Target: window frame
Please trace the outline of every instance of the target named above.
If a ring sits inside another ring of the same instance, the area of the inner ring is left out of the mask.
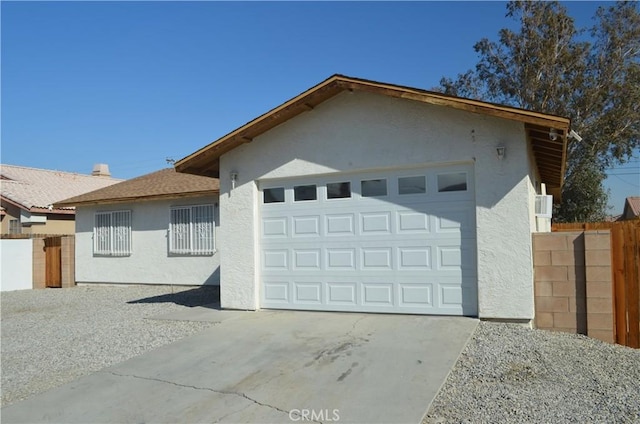
[[[132,245],[132,210],[117,210],[115,211],[97,211],[94,215],[93,238],[93,256],[100,257],[126,257],[131,256],[133,252]],[[118,226],[113,223],[116,221],[118,214],[124,214],[123,216],[126,221],[124,226],[126,234],[126,239],[116,244],[116,239],[118,230]],[[108,217],[108,224],[104,225],[104,217]],[[101,216],[103,221],[99,226],[98,221]],[[100,228],[105,228],[107,230],[99,231]],[[108,234],[100,234],[105,231]]]
[[[318,201],[319,196],[318,195],[318,188],[319,190],[318,184],[312,183],[314,184],[299,184],[293,186],[293,203],[306,202],[311,202]],[[302,198],[298,198],[298,196],[304,194],[303,190],[310,188],[313,187],[313,198],[307,198],[309,199]]]
[[[353,183],[349,180],[342,180],[338,181],[332,181],[324,182],[325,200],[330,202],[339,201],[345,201],[346,199],[350,199],[354,198],[354,194],[352,189]],[[338,184],[344,184],[348,185],[348,196],[330,197],[329,194],[329,185],[336,185]]]
[[[9,234],[20,234],[22,233],[22,229],[20,219],[15,219],[13,218],[9,220],[9,225],[8,230]]]
[[[416,175],[401,175],[397,177],[397,194],[400,196],[419,196],[423,195],[428,194],[429,190],[428,188],[429,180],[426,175],[422,174],[418,174]],[[416,179],[421,178],[424,183],[424,187],[423,191],[411,192],[401,192],[401,180],[412,179]]]
[[[467,193],[469,190],[469,183],[470,185],[469,177],[469,173],[466,171],[448,171],[446,172],[437,173],[435,182],[436,186],[436,190],[439,195],[445,195],[455,193]],[[465,179],[464,183],[465,185],[464,190],[458,190],[454,189],[448,190],[440,190],[440,177],[447,175],[464,175]]]
[[[383,177],[368,177],[364,179],[360,177],[360,197],[365,199],[368,198],[380,198],[389,196],[389,179],[388,175]],[[385,191],[384,194],[368,195],[364,195],[364,188],[363,183],[367,182],[371,182],[374,181],[384,181],[384,187]]]
[[[266,205],[277,204],[286,203],[287,198],[286,189],[284,186],[275,186],[273,187],[266,187],[261,190],[262,192],[262,205]],[[266,201],[266,199],[268,189],[271,194],[271,190],[275,190],[282,191],[282,201]]]
[[[175,205],[170,207],[170,211],[168,235],[168,252],[169,256],[211,256],[215,254],[216,250],[215,223],[215,204],[209,202],[208,204],[186,205]],[[210,209],[209,215],[204,217],[206,219],[210,217],[210,221],[204,222],[208,234],[203,238],[198,239],[196,234],[200,231],[195,227],[203,222],[196,222],[197,211],[200,207]],[[177,231],[178,225],[183,225],[188,223],[188,238],[186,247],[179,247],[175,245],[176,241],[174,231]],[[178,211],[182,211],[184,217],[186,212],[187,218],[187,222],[174,222],[174,217],[176,217]]]

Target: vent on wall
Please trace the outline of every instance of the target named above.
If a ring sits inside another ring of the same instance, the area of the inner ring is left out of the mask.
[[[553,196],[549,195],[537,195],[535,199],[535,213],[537,217],[546,218],[552,218]]]

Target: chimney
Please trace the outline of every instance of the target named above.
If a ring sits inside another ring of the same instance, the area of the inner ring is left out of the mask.
[[[109,168],[107,164],[95,164],[91,175],[93,176],[102,177],[110,177],[111,175],[109,171]]]

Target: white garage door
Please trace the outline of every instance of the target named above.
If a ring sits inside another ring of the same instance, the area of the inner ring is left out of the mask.
[[[260,181],[261,223],[260,258],[261,306],[265,308],[315,310],[462,315],[477,316],[475,240],[475,209],[472,166],[465,165],[373,173],[345,174],[290,180]]]

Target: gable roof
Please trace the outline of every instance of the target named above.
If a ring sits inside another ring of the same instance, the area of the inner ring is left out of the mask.
[[[55,205],[60,207],[100,204],[107,204],[171,198],[187,197],[201,195],[214,194],[219,192],[219,181],[215,178],[181,173],[177,173],[174,168],[167,168],[91,192],[60,201]]]
[[[74,214],[73,208],[50,208],[50,206],[61,200],[115,184],[123,180],[113,178],[58,171],[11,165],[0,164],[0,193],[3,200],[25,210],[41,213],[61,213]]]
[[[225,153],[245,143],[251,142],[256,137],[294,117],[317,106],[321,103],[346,90],[351,91],[357,90],[436,105],[523,122],[535,156],[536,162],[542,181],[546,184],[548,189],[558,192],[563,183],[566,155],[567,139],[570,123],[568,118],[474,100],[456,97],[414,88],[354,78],[336,74],[306,91],[180,160],[175,165],[176,171],[180,172],[219,177],[219,158]],[[550,129],[555,129],[557,136],[553,141],[550,136]]]
[[[634,197],[627,197],[625,201],[624,210],[622,215],[622,219],[628,219],[636,217],[640,217],[640,197],[632,196]]]

